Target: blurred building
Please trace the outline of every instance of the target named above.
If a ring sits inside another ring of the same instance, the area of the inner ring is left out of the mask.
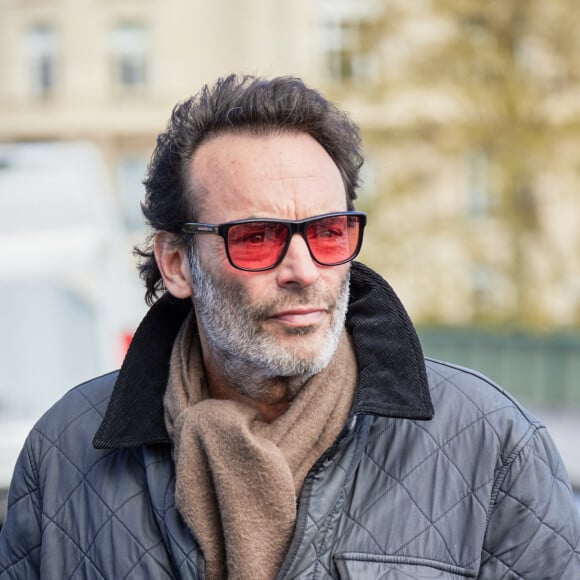
[[[474,116],[442,82],[421,83],[430,73],[415,66],[452,34],[452,13],[437,11],[437,2],[369,0],[253,0],[198,3],[185,0],[147,1],[58,0],[32,1],[0,0],[0,141],[86,140],[96,144],[108,166],[118,208],[128,234],[143,231],[138,201],[142,198],[141,179],[158,131],[164,126],[173,105],[208,81],[232,71],[261,74],[297,74],[342,103],[364,129],[368,158],[362,202],[372,213],[364,257],[393,281],[413,314],[421,320],[460,324],[482,320],[522,322],[523,317],[542,327],[580,324],[580,217],[579,176],[577,84],[552,79],[555,55],[533,35],[519,49],[522,66],[536,86],[551,81],[553,86],[539,105],[545,113],[540,131],[558,131],[558,141],[536,160],[546,167],[533,175],[533,198],[538,218],[531,231],[522,229],[512,236],[517,218],[497,215],[497,174],[484,144],[459,138],[459,132]],[[475,12],[461,14],[466,36],[483,36]],[[530,141],[514,142],[512,149],[531,147]]]

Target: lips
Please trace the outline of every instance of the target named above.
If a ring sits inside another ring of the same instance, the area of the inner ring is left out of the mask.
[[[305,326],[311,326],[319,323],[326,314],[327,310],[323,308],[302,308],[283,311],[275,314],[270,318],[288,326],[296,327]]]

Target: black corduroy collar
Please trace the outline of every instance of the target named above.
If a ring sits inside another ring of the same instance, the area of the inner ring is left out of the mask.
[[[359,384],[351,414],[368,414],[391,417],[424,420],[432,419],[433,409],[429,392],[423,355],[417,334],[402,304],[388,283],[369,268],[359,263],[354,263],[351,272],[350,300],[346,326],[353,339],[359,368]],[[106,413],[93,441],[94,447],[109,449],[170,442],[164,423],[163,397],[168,379],[170,355],[175,338],[186,316],[192,307],[190,300],[178,300],[166,294],[155,303],[145,317],[136,332],[116,381]]]

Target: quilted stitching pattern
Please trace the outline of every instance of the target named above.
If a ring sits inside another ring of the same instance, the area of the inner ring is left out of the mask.
[[[334,578],[363,576],[390,579],[418,577],[502,579],[543,578],[570,580],[580,577],[580,524],[570,514],[575,508],[563,466],[543,426],[517,406],[504,392],[472,372],[430,361],[428,371],[436,416],[429,422],[362,416],[333,456],[310,472],[302,494],[297,534],[280,577],[289,578]],[[110,451],[94,451],[80,434],[94,434],[102,418],[114,377],[108,376],[73,390],[37,425],[19,461],[19,474],[11,489],[8,521],[0,541],[0,579],[35,579],[41,558],[46,577],[133,580],[139,578],[201,578],[203,565],[198,548],[173,504],[173,474],[167,446]]]
[[[94,383],[91,388],[80,387],[72,391],[58,405],[58,416],[68,418],[64,423],[57,420],[55,414],[49,414],[37,425],[20,460],[26,472],[34,474],[34,479],[14,480],[9,501],[9,517],[21,518],[22,514],[38,518],[39,536],[10,537],[11,523],[8,519],[5,526],[9,531],[5,539],[6,545],[0,547],[2,578],[35,578],[33,571],[40,558],[43,563],[42,571],[50,578],[140,579],[153,576],[157,579],[174,578],[173,567],[159,532],[147,490],[145,467],[138,450],[96,451],[85,441],[78,445],[79,433],[94,433],[104,413],[111,385],[104,390]],[[117,479],[115,473],[131,473],[130,478]],[[5,551],[10,554],[10,563],[5,562]],[[38,481],[46,492],[40,496]],[[109,485],[116,479],[119,485]],[[38,526],[28,525],[29,530]]]
[[[579,525],[566,475],[560,459],[542,425],[520,408],[499,388],[475,373],[433,361],[427,364],[436,417],[430,422],[376,418],[368,419],[370,428],[363,455],[351,480],[345,476],[344,467],[349,458],[339,457],[325,484],[341,489],[334,498],[335,514],[328,511],[328,504],[313,495],[304,536],[306,556],[289,567],[288,578],[336,578],[339,570],[344,574],[365,569],[372,577],[397,578],[427,577],[499,579],[534,578],[567,579],[580,578]],[[353,553],[349,566],[344,565],[344,554]]]

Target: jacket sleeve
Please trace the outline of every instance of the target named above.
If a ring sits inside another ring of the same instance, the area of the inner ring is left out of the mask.
[[[40,578],[41,514],[41,503],[39,491],[38,474],[33,452],[32,436],[29,436],[17,462],[10,487],[8,499],[8,509],[4,525],[0,533],[0,580],[34,580]]]
[[[483,549],[479,579],[494,580],[501,578],[512,578],[564,580],[580,577],[580,517],[561,458],[544,426],[535,427],[532,435],[524,446],[514,451],[505,461],[496,478],[496,484],[492,497],[492,506]]]

